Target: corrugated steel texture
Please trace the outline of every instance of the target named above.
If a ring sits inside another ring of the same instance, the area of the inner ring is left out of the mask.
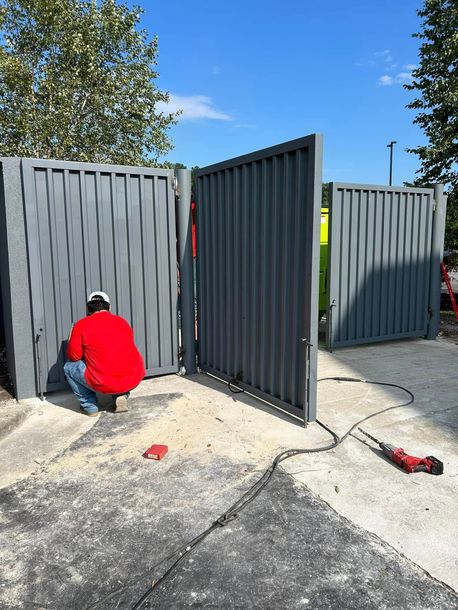
[[[329,278],[328,342],[329,348],[406,337],[423,336],[427,333],[431,258],[431,248],[434,189],[402,188],[367,185],[331,183],[331,216]]]
[[[85,305],[89,291],[100,289],[110,294],[113,311],[127,319],[134,329],[136,343],[144,357],[148,376],[178,371],[175,197],[173,186],[173,172],[156,169],[23,159],[22,165],[33,314],[33,330],[39,364],[38,379],[43,391],[61,389],[65,384],[63,371],[65,344],[72,323],[85,315]]]
[[[241,380],[241,386],[278,407],[306,420],[314,420],[316,409],[316,360],[318,301],[319,245],[322,143],[321,136],[313,135],[201,169],[197,173],[198,315],[199,364],[202,369],[227,380],[235,377]],[[303,338],[313,344],[309,350]]]

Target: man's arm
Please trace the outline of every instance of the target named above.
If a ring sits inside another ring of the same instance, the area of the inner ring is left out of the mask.
[[[78,323],[72,327],[68,341],[67,348],[67,357],[69,360],[76,361],[81,360],[83,356],[82,343],[82,335]]]

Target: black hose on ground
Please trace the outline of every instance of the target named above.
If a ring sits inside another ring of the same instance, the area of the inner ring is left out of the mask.
[[[131,610],[139,610],[159,585],[165,581],[170,575],[182,562],[189,553],[202,542],[215,530],[226,525],[237,517],[266,487],[278,466],[282,462],[297,455],[325,452],[337,447],[360,425],[371,418],[395,409],[407,406],[413,403],[415,399],[414,394],[409,390],[400,385],[392,383],[365,380],[351,377],[326,377],[318,380],[318,382],[329,381],[349,382],[385,386],[399,389],[408,394],[409,400],[405,402],[388,407],[373,413],[359,420],[341,437],[325,424],[317,419],[317,423],[331,435],[333,440],[326,445],[316,448],[289,449],[282,452],[275,457],[271,464],[254,484],[226,511],[205,530],[193,539],[153,566],[146,572],[118,588],[85,609],[92,610],[134,584],[164,563],[176,557],[175,561],[170,566],[157,580],[153,580],[151,585],[134,605]],[[234,391],[231,386],[236,386],[238,379],[234,378],[228,384],[229,389],[235,393],[241,393],[244,389],[238,388]]]

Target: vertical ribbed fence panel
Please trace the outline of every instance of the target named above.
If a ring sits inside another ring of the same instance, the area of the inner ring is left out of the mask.
[[[110,295],[113,312],[125,317],[133,327],[136,342],[144,358],[147,375],[163,374],[178,371],[175,201],[172,172],[156,169],[23,159],[22,165],[33,316],[33,330],[36,346],[38,384],[42,391],[56,390],[65,386],[63,370],[65,345],[72,323],[85,315],[85,305],[89,291],[102,289]]]
[[[236,379],[240,386],[280,408],[303,419],[314,420],[316,405],[316,354],[318,309],[319,239],[322,145],[320,136],[311,136],[201,169],[197,174],[198,306],[198,334],[199,364],[202,369],[226,380]]]
[[[332,183],[330,210],[331,226],[329,247],[328,342],[329,348],[385,340],[426,335],[428,326],[429,280],[431,265],[431,238],[434,198],[433,189],[426,189]]]

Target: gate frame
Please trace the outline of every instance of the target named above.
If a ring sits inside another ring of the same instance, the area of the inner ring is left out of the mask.
[[[312,239],[306,243],[307,253],[304,276],[310,278],[310,337],[301,338],[305,352],[305,383],[303,389],[303,409],[295,407],[240,380],[238,384],[242,389],[279,410],[303,422],[304,426],[316,420],[317,402],[317,364],[318,342],[318,304],[319,282],[320,232],[322,190],[323,135],[319,134],[312,134],[207,166],[199,169],[196,174],[196,217],[197,239],[197,325],[199,329],[201,321],[199,302],[202,291],[199,260],[202,251],[199,245],[200,217],[199,211],[200,191],[199,178],[210,173],[232,168],[236,165],[241,165],[261,160],[267,157],[292,152],[300,147],[308,147],[309,159],[307,177],[307,197],[311,202],[306,211],[308,221],[312,223]],[[219,379],[228,382],[233,378],[208,366],[202,366],[200,359],[199,336],[198,333],[197,348],[199,370],[206,372]]]
[[[368,184],[337,182],[329,182],[329,233],[328,256],[326,328],[326,347],[330,353],[336,348],[342,348],[385,341],[416,337],[424,337],[428,339],[435,339],[439,329],[440,319],[440,261],[442,260],[445,228],[446,198],[443,193],[443,185],[437,184],[421,187],[402,187]],[[428,318],[426,325],[426,332],[422,334],[410,332],[398,333],[385,336],[351,340],[346,340],[344,344],[334,345],[334,329],[332,321],[333,309],[337,304],[335,298],[337,291],[332,289],[339,280],[339,268],[338,261],[332,255],[332,244],[339,240],[338,228],[334,220],[333,205],[337,199],[337,191],[342,188],[366,191],[376,191],[398,193],[422,193],[431,197],[432,209],[430,254],[429,281],[427,286]]]

